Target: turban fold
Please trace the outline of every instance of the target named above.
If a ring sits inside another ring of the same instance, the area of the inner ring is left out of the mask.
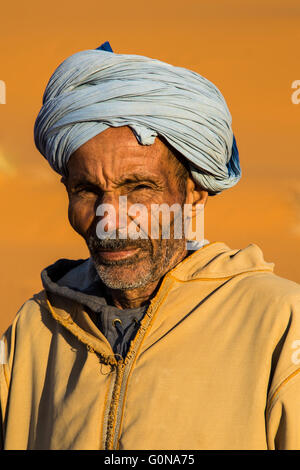
[[[238,151],[231,126],[231,116],[223,96],[215,85],[197,73],[184,68],[170,65],[161,61],[138,55],[118,54],[111,52],[110,46],[106,44],[95,50],[87,50],[76,53],[60,64],[51,77],[44,93],[43,104],[35,123],[34,134],[36,146],[55,171],[62,175],[67,175],[67,162],[73,152],[86,142],[109,127],[130,126],[140,144],[150,146],[158,135],[162,137],[188,160],[193,179],[211,194],[216,194],[236,184],[241,176]]]

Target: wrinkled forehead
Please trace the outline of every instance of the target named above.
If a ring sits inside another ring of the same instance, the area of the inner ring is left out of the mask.
[[[153,144],[149,145],[141,145],[138,141],[133,131],[129,127],[125,126],[117,128],[109,128],[91,139],[77,149],[71,156],[67,165],[68,171],[68,175],[74,177],[81,175],[93,176],[101,174],[107,178],[123,176],[134,173],[143,175],[158,174],[165,171],[168,172],[174,172],[170,159],[170,151],[168,147],[160,138],[156,138]]]

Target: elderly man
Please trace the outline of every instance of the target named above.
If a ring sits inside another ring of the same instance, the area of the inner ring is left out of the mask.
[[[61,176],[69,197],[69,219],[72,226],[85,240],[90,253],[88,260],[59,260],[42,272],[43,291],[26,302],[3,337],[8,359],[0,368],[1,429],[3,449],[300,449],[300,443],[300,319],[300,285],[274,275],[273,264],[264,261],[261,250],[253,243],[241,250],[229,248],[225,243],[202,241],[185,233],[180,238],[171,229],[169,238],[164,236],[167,223],[160,215],[149,220],[152,207],[190,207],[194,222],[199,205],[203,207],[209,197],[237,184],[241,175],[237,148],[231,126],[231,118],[223,97],[214,85],[196,73],[145,57],[112,53],[107,43],[98,49],[80,52],[66,59],[55,71],[46,88],[42,108],[35,124],[35,139],[38,149]],[[174,229],[184,218],[182,212],[173,211],[168,221],[169,228]],[[130,211],[134,205],[146,209],[146,217],[136,219]],[[134,237],[123,231],[130,221],[137,225]],[[156,220],[158,225],[156,237],[150,229]],[[122,216],[120,200],[128,204]]]

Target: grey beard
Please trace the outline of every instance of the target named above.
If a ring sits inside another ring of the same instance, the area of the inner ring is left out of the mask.
[[[125,290],[130,290],[143,287],[160,279],[168,269],[171,260],[174,255],[174,248],[173,244],[166,240],[166,246],[161,245],[154,259],[153,251],[153,247],[150,240],[141,239],[135,240],[111,239],[101,240],[95,235],[90,235],[87,239],[87,244],[96,269],[100,279],[106,286],[112,289]],[[140,252],[128,259],[105,262],[99,260],[98,251],[102,249],[112,250],[117,249],[121,250],[130,247],[135,248],[140,247],[144,253],[149,252],[148,256],[140,260]],[[118,278],[116,274],[116,267],[120,266],[120,272],[124,268],[132,266],[132,270],[138,269],[139,275],[131,279],[126,276]],[[138,265],[141,263],[140,268]]]
[[[146,286],[148,284],[155,281],[156,279],[152,272],[150,271],[145,275],[140,277],[135,280],[131,280],[119,279],[114,275],[110,272],[110,270],[107,266],[99,265],[93,260],[96,269],[99,277],[101,280],[108,288],[120,290],[130,290]]]

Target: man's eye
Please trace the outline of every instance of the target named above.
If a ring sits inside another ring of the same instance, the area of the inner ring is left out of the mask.
[[[136,190],[147,189],[152,189],[152,187],[146,184],[140,184],[136,186],[135,187],[134,189]]]
[[[80,187],[75,190],[76,194],[96,194],[96,190],[94,188],[88,187]]]

